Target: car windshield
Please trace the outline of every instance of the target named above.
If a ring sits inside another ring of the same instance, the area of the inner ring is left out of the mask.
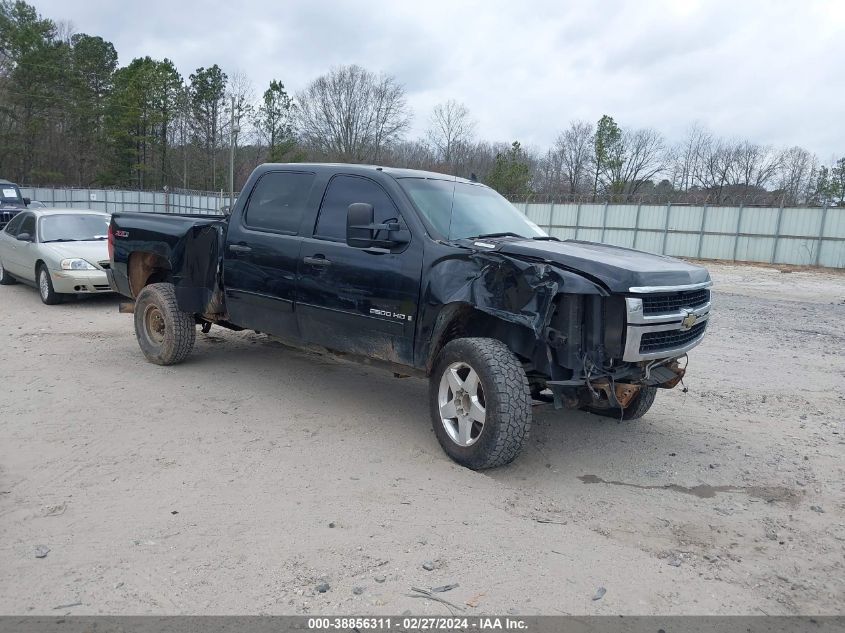
[[[106,240],[109,221],[109,216],[92,214],[62,214],[43,217],[40,222],[41,242],[88,241]]]
[[[22,203],[22,197],[17,186],[9,184],[2,184],[0,187],[0,203],[14,204],[18,204]]]
[[[528,238],[547,237],[546,233],[503,197],[486,186],[454,181],[413,178],[403,178],[398,181],[419,210],[440,234],[449,239],[459,239],[484,236],[513,235]]]

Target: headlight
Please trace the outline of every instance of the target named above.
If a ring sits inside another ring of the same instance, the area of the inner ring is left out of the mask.
[[[61,261],[61,268],[64,270],[96,270],[96,267],[83,259],[77,258],[71,258],[69,259],[65,259]]]

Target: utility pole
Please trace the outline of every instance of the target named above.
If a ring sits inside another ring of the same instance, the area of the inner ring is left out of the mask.
[[[237,131],[235,127],[235,98],[234,95],[231,99],[230,141],[229,183],[230,192],[229,201],[229,213],[231,213],[234,205],[234,163],[235,151],[236,133]]]
[[[183,189],[187,189],[187,154],[186,133],[185,129],[186,121],[186,113],[182,112],[181,129],[182,148],[183,156]]]

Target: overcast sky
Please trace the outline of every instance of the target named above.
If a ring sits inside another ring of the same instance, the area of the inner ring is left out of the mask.
[[[414,115],[413,134],[424,131],[433,105],[451,98],[464,102],[478,121],[478,135],[489,140],[518,140],[542,150],[570,120],[580,118],[595,121],[606,112],[624,127],[656,127],[671,140],[678,140],[692,121],[699,121],[716,133],[780,146],[801,145],[817,153],[824,163],[845,152],[845,0],[674,0],[535,2],[512,0],[504,2],[391,2],[295,0],[240,1],[193,0],[30,0],[48,18],[71,21],[75,31],[101,36],[115,44],[122,65],[143,54],[172,60],[186,78],[196,67],[218,64],[229,74],[239,70],[250,76],[259,95],[273,77],[282,80],[292,93],[335,65],[353,63],[395,75],[405,86]]]

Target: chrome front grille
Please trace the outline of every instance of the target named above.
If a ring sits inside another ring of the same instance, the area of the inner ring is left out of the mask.
[[[642,297],[643,307],[643,314],[650,315],[672,313],[682,308],[698,308],[707,304],[710,302],[710,289],[698,289],[700,290],[684,291],[671,293],[651,295]]]
[[[685,287],[676,291],[664,287],[648,293],[644,289],[626,298],[626,337],[623,360],[630,362],[681,356],[701,342],[709,320],[710,306],[710,281],[694,287]]]

